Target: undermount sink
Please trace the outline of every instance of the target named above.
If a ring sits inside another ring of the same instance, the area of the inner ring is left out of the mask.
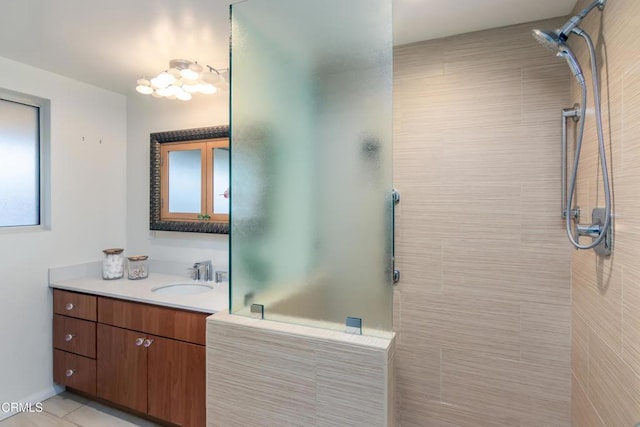
[[[152,292],[162,295],[191,295],[198,294],[206,292],[213,290],[213,286],[207,284],[201,283],[175,283],[157,287],[152,289]]]

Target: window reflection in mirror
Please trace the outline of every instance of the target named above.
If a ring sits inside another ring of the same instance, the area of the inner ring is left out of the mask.
[[[161,157],[161,221],[205,221],[228,222],[229,204],[229,145],[228,138],[211,139],[182,142],[165,143],[161,145],[160,153]]]
[[[229,234],[229,166],[229,125],[150,133],[150,215],[149,226],[151,230]]]
[[[193,213],[198,214],[202,212],[201,200],[202,186],[202,162],[200,149],[184,149],[177,144],[172,144],[172,147],[166,146],[168,152],[166,162],[168,166],[167,172],[168,182],[168,211],[170,214],[177,213]]]

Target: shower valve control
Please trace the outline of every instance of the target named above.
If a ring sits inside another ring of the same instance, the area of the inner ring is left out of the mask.
[[[612,237],[611,222],[605,229],[606,217],[607,213],[605,208],[594,208],[592,214],[592,223],[589,225],[584,225],[576,224],[575,233],[579,236],[586,236],[590,237],[594,240],[598,238],[603,234],[605,234],[601,242],[593,248],[598,255],[605,256],[610,256],[612,249]]]
[[[577,231],[579,236],[588,236],[594,238],[598,238],[601,233],[601,225],[599,224],[583,225],[578,224],[577,227]]]

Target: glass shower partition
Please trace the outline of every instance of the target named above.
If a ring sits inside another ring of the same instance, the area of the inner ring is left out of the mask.
[[[393,310],[392,91],[392,53],[391,0],[325,0],[321,2],[294,0],[249,0],[231,5],[231,146],[230,313],[251,316],[251,304],[263,305],[264,319],[342,330],[348,317],[361,319],[363,335],[391,337]]]

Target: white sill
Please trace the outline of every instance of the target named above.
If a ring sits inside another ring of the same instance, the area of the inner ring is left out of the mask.
[[[0,235],[7,234],[17,234],[24,233],[41,232],[50,231],[51,228],[41,224],[42,225],[26,226],[4,226],[0,227]]]

